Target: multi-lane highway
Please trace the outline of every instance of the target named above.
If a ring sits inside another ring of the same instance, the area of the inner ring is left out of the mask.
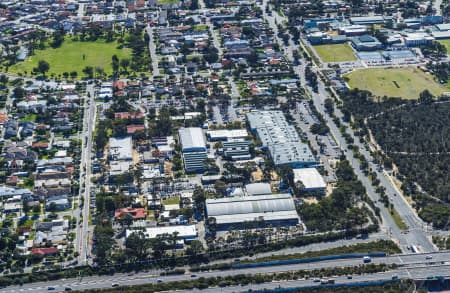
[[[13,286],[0,290],[0,292],[31,292],[35,293],[47,291],[49,286],[55,288],[55,291],[62,291],[69,287],[75,290],[79,290],[109,288],[114,284],[118,284],[122,286],[129,285],[137,285],[162,282],[171,282],[185,280],[202,277],[206,278],[219,276],[223,277],[240,274],[262,274],[283,272],[301,270],[307,270],[338,267],[345,267],[363,265],[362,258],[354,258],[301,264],[272,266],[268,267],[249,268],[207,272],[196,272],[194,277],[190,272],[182,275],[160,276],[157,271],[145,272],[133,274],[121,274],[102,276],[96,276],[74,279],[61,280],[26,284],[22,286]],[[425,278],[428,276],[450,276],[450,266],[447,261],[450,260],[450,252],[442,252],[444,253],[420,254],[398,255],[376,258],[372,258],[372,263],[381,264],[398,264],[400,267],[389,272],[381,274],[369,274],[362,276],[354,276],[354,280],[348,280],[347,282],[355,281],[373,280],[377,280],[389,278],[393,275],[397,275],[401,278]],[[291,284],[296,286],[298,285],[307,286],[313,283],[311,280],[299,280],[299,283],[292,282]],[[259,285],[252,285],[251,288],[257,289]],[[344,281],[344,278],[335,278],[339,281]]]

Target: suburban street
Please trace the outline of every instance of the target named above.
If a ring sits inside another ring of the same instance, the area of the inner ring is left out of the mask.
[[[90,179],[91,171],[91,160],[93,144],[93,133],[95,125],[96,116],[95,93],[94,84],[88,84],[86,89],[85,110],[82,137],[82,152],[80,166],[80,188],[78,206],[81,207],[80,211],[76,210],[73,210],[74,215],[77,219],[76,239],[75,250],[79,253],[78,260],[79,264],[85,264],[87,261],[89,249],[88,245],[90,229],[89,228],[89,212],[91,183]]]
[[[81,278],[26,284],[22,286],[11,286],[0,291],[1,292],[46,292],[49,286],[54,287],[57,292],[69,287],[75,290],[80,290],[106,288],[110,287],[114,284],[124,285],[136,285],[161,282],[171,282],[185,280],[189,280],[193,278],[190,273],[180,275],[160,276],[157,271],[151,271],[133,274],[117,274],[113,275],[85,277]],[[372,258],[372,263],[379,264],[397,264],[402,266],[397,269],[383,273],[369,274],[358,276],[354,276],[354,279],[345,281],[350,282],[391,279],[392,275],[397,275],[401,278],[425,278],[428,276],[450,276],[450,266],[448,262],[450,256],[450,252],[442,252],[444,253],[421,254],[395,255],[386,257]],[[363,264],[362,259],[357,258],[353,259],[344,259],[310,263],[251,268],[227,270],[223,271],[201,272],[195,273],[195,278],[204,277],[204,278],[222,276],[226,276],[242,274],[259,274],[274,273],[301,270],[306,270],[337,267],[356,266]],[[297,286],[304,286],[313,285],[312,280],[298,280],[299,283],[289,282],[290,285]],[[253,289],[264,288],[266,284],[248,286]],[[344,281],[345,276],[336,279],[337,281]],[[230,290],[224,292],[232,292],[231,287]]]
[[[149,34],[149,50],[152,63],[152,77],[161,75],[160,74],[158,64],[158,58],[156,52],[156,48],[154,36],[154,28],[149,26],[148,25],[146,29],[148,36]]]

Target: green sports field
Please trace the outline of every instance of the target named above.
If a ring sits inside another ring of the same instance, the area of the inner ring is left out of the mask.
[[[352,49],[349,44],[345,43],[345,44],[320,45],[313,47],[324,63],[325,62],[340,62],[353,61],[357,59]]]
[[[445,46],[447,50],[447,54],[450,54],[450,40],[446,39],[448,40],[439,40],[438,42]]]
[[[24,62],[20,62],[9,68],[9,72],[14,73],[20,73],[29,75],[36,66],[40,60],[46,60],[50,65],[50,70],[45,74],[49,76],[53,75],[57,76],[66,72],[76,71],[79,79],[85,75],[81,72],[86,66],[99,67],[103,68],[107,75],[112,74],[112,56],[116,54],[119,59],[127,58],[131,58],[131,49],[117,49],[118,43],[114,42],[94,41],[96,42],[79,42],[66,39],[60,47],[55,49],[48,47],[43,50],[36,50],[34,55],[27,58]]]
[[[370,91],[376,96],[400,97],[406,99],[417,99],[423,90],[428,89],[433,95],[437,96],[448,90],[446,88],[435,81],[433,76],[425,73],[416,67],[406,67],[404,68],[373,68],[359,69],[345,75],[351,88],[357,88]]]

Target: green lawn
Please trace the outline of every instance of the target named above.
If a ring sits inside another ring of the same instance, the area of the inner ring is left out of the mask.
[[[170,197],[166,199],[163,199],[163,204],[166,205],[179,204],[180,202],[180,197],[178,196],[172,196],[174,197]]]
[[[25,70],[29,76],[40,60],[45,60],[51,65],[47,76],[51,76],[52,73],[57,76],[62,73],[76,71],[79,78],[84,76],[82,70],[87,66],[98,67],[102,67],[108,75],[112,73],[111,57],[115,54],[120,59],[131,57],[131,49],[117,49],[118,43],[114,42],[107,43],[103,41],[89,42],[75,42],[70,39],[66,39],[60,47],[55,49],[48,47],[43,50],[36,50],[34,55],[29,57],[23,62],[19,62],[10,68],[8,72],[15,73],[20,73],[24,74]]]
[[[163,5],[176,4],[180,2],[180,0],[159,0],[157,1],[158,5]]]
[[[425,73],[416,67],[407,67],[403,68],[369,68],[356,70],[346,75],[345,78],[348,79],[348,83],[351,88],[357,88],[370,91],[376,96],[400,97],[406,99],[417,99],[423,90],[428,89],[433,95],[437,96],[447,91],[446,88],[435,81],[433,76]]]
[[[37,114],[27,114],[24,118],[20,119],[20,121],[25,122],[35,122],[37,118]]]
[[[395,209],[390,209],[390,212],[393,219],[395,223],[401,231],[402,230],[407,230],[408,228],[408,227],[401,217]]]
[[[342,44],[322,45],[314,46],[314,48],[324,63],[325,62],[340,62],[353,61],[357,59],[352,49],[349,44],[345,43],[346,44]]]
[[[438,42],[445,46],[447,50],[447,54],[450,55],[450,39],[446,39],[448,40],[439,40]]]

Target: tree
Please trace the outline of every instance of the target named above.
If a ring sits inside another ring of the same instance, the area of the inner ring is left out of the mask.
[[[227,187],[226,183],[220,180],[217,180],[214,184],[214,186],[215,190],[223,196],[227,195],[226,194]]]
[[[52,38],[52,40],[50,44],[52,47],[53,48],[57,48],[61,46],[64,40],[64,31],[62,30],[57,30],[53,33]]]
[[[198,240],[195,240],[191,241],[190,245],[186,250],[186,254],[193,260],[195,260],[199,253],[200,254],[203,250],[203,244]]]
[[[121,60],[120,61],[120,65],[126,73],[128,67],[130,64],[130,60],[125,58]]]
[[[425,89],[424,91],[420,93],[419,102],[425,104],[431,104],[433,101],[434,97],[428,89]]]
[[[330,98],[326,98],[324,102],[324,106],[327,112],[331,115],[332,115],[334,111],[334,107],[333,100]]]
[[[139,260],[147,258],[148,256],[147,254],[150,247],[150,242],[146,237],[142,231],[137,231],[128,236],[125,241],[126,253],[129,256],[134,257]]]
[[[87,78],[91,79],[93,78],[94,68],[91,66],[87,66],[83,69],[83,73],[84,73],[89,77]]]
[[[75,79],[77,77],[78,73],[76,71],[72,71],[71,73],[70,71],[70,75],[71,79]]]
[[[25,94],[25,90],[21,87],[15,87],[13,90],[13,95],[15,100],[20,100],[24,98]]]
[[[117,55],[113,55],[112,58],[112,67],[114,75],[118,75],[117,74],[119,67],[119,57],[118,59]]]
[[[98,77],[100,77],[104,75],[104,69],[101,67],[95,67],[95,73],[96,73]]]
[[[193,197],[194,204],[197,209],[203,213],[204,206],[206,198],[206,194],[204,190],[201,186],[196,186],[193,193]]]
[[[50,68],[50,66],[48,62],[44,60],[41,60],[38,62],[37,71],[41,73],[45,76],[45,74]]]

